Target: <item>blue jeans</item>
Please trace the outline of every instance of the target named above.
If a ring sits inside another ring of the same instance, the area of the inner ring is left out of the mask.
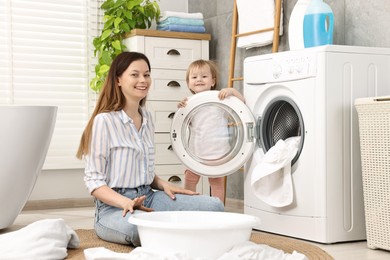
[[[115,191],[131,199],[145,195],[147,196],[143,204],[147,207],[152,208],[156,211],[224,211],[224,204],[217,198],[204,195],[193,195],[175,194],[176,199],[172,200],[165,192],[152,190],[150,186],[142,186],[137,188],[114,188]],[[95,225],[96,234],[102,239],[111,242],[123,244],[131,244],[135,246],[140,246],[140,241],[138,231],[136,226],[129,223],[128,219],[131,215],[131,213],[127,213],[125,217],[122,216],[123,212],[123,209],[108,205],[99,200],[96,200]],[[137,214],[142,213],[145,211],[135,210],[132,214]]]

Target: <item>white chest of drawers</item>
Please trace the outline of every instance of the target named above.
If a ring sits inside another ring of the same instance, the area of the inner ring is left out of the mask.
[[[184,174],[185,168],[175,154],[170,143],[170,130],[173,116],[177,108],[177,103],[184,98],[192,95],[187,86],[185,78],[187,68],[192,61],[199,59],[209,59],[209,41],[211,38],[209,34],[200,34],[136,29],[131,32],[124,41],[124,43],[129,51],[135,51],[143,53],[149,58],[151,65],[152,86],[149,92],[146,105],[148,109],[152,114],[155,126],[156,166],[156,173],[162,178],[183,187],[184,183]],[[197,191],[204,194],[209,194],[208,182],[205,177],[197,186]]]

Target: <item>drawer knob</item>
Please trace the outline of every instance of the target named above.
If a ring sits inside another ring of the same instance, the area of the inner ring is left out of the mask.
[[[175,49],[170,49],[167,53],[167,55],[180,55],[180,52]]]
[[[169,114],[168,117],[168,118],[172,119],[174,117],[175,113],[176,112],[173,112]]]
[[[168,180],[168,182],[181,182],[181,181],[180,177],[179,177],[175,175],[171,176]]]
[[[180,84],[176,81],[170,81],[167,85],[167,86],[172,87],[180,87]]]

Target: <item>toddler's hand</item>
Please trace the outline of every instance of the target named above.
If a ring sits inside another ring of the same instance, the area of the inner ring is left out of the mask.
[[[235,95],[234,94],[235,89],[233,88],[223,88],[225,89],[221,89],[219,92],[219,93],[218,97],[222,100],[229,96]]]
[[[186,98],[182,100],[177,104],[178,109],[179,108],[184,108],[186,106],[187,102],[188,99]]]

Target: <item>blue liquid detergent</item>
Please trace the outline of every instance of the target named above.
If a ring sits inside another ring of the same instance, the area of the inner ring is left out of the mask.
[[[334,17],[333,13],[312,13],[310,14],[306,14],[304,18],[303,28],[304,34],[304,46],[305,48],[324,45],[331,44],[333,43],[333,37]]]

